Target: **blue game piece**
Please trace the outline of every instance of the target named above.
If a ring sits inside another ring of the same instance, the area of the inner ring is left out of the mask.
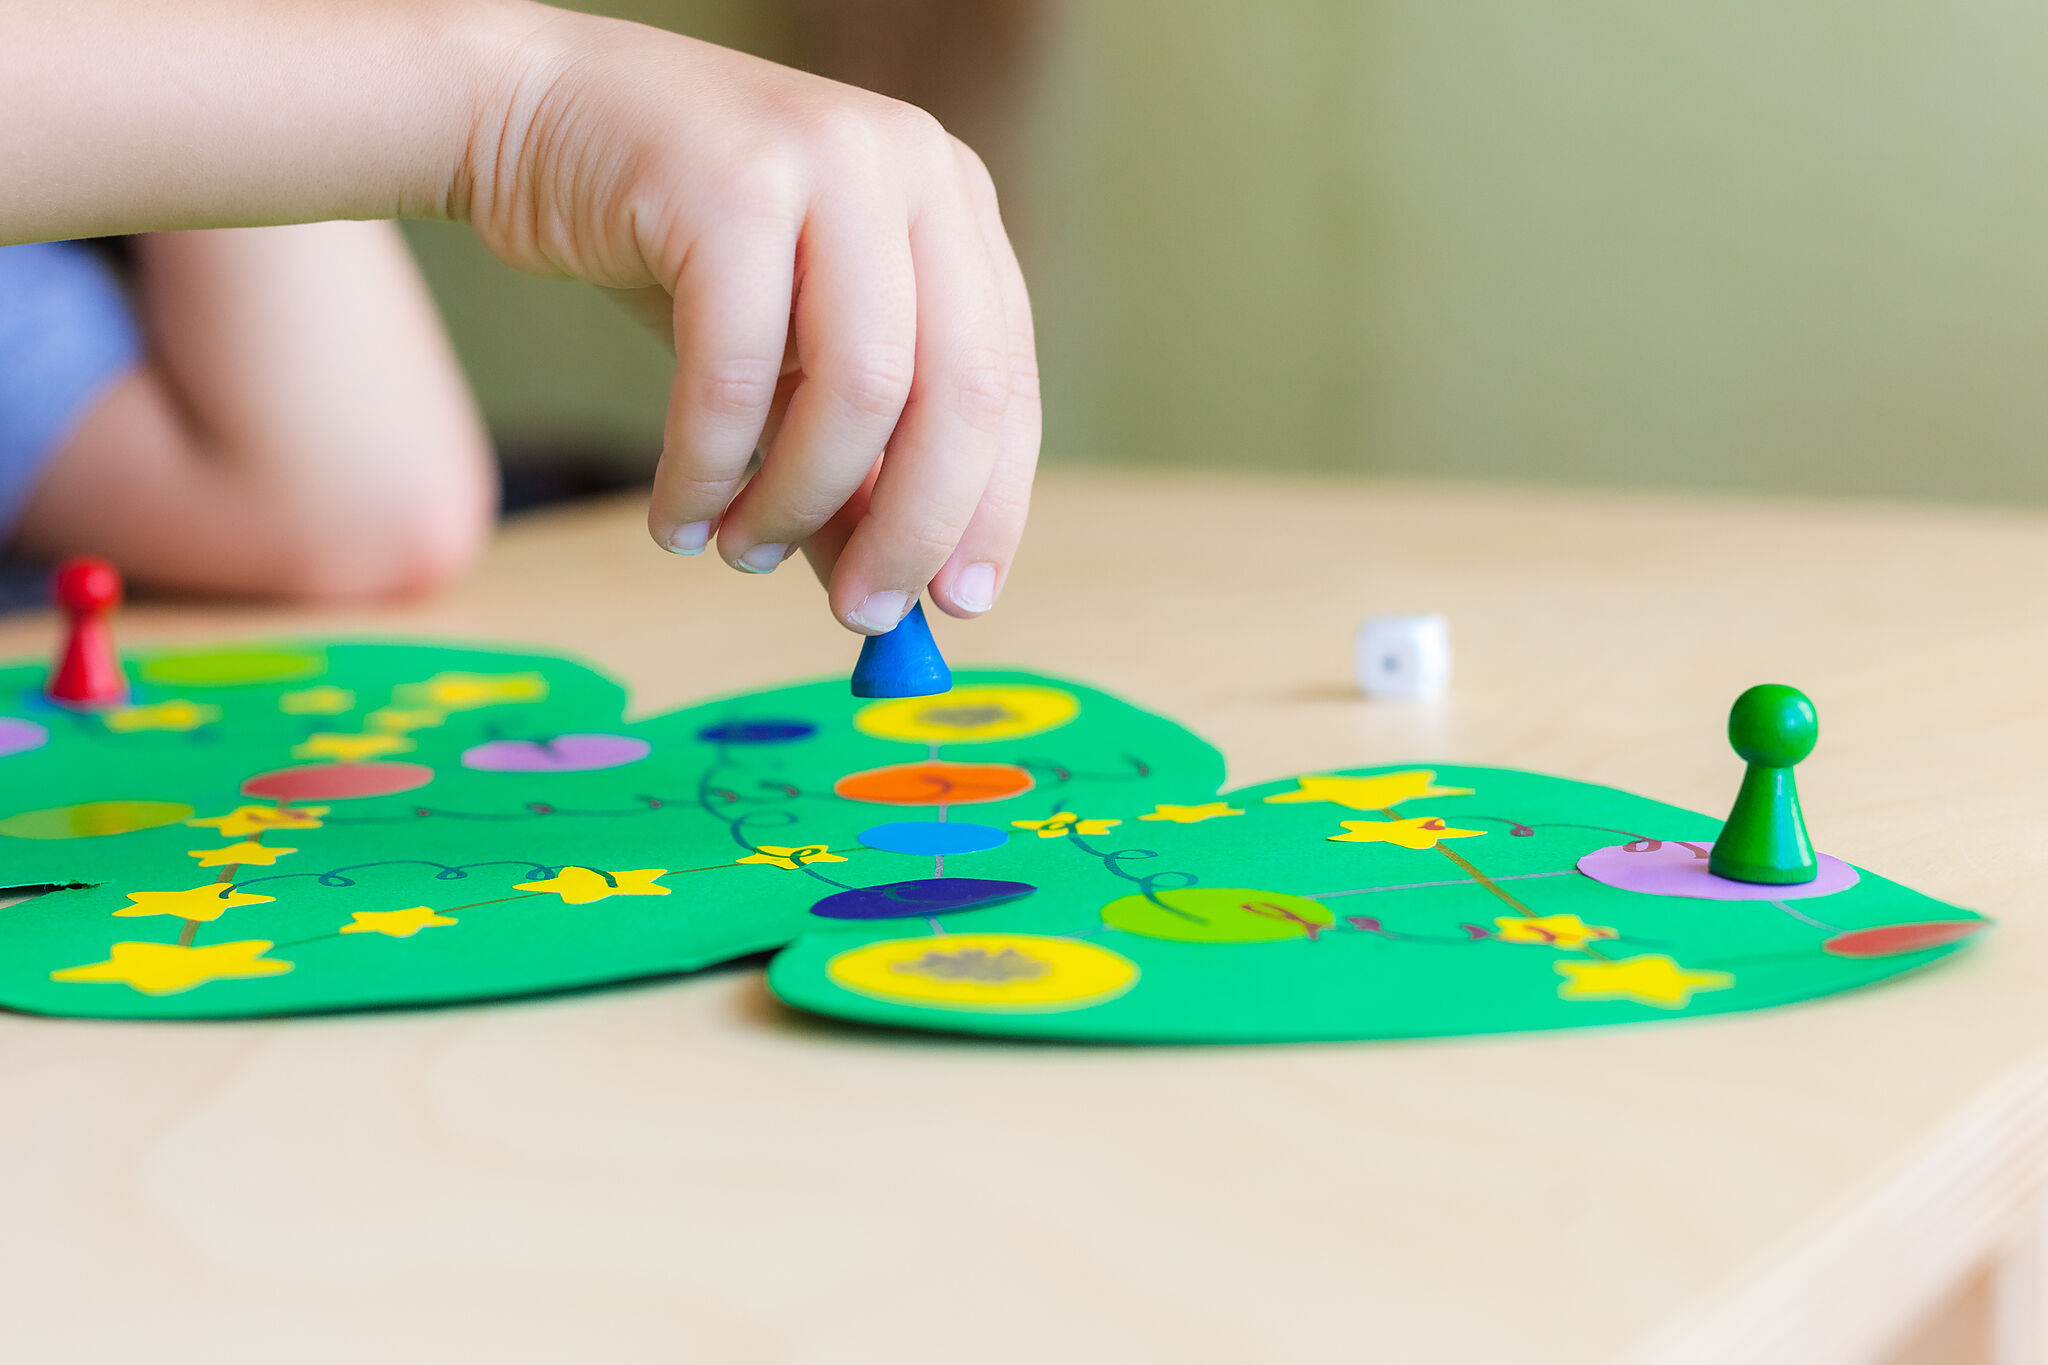
[[[938,650],[919,601],[890,632],[866,638],[851,677],[851,694],[864,698],[894,698],[939,695],[952,689],[952,673]]]

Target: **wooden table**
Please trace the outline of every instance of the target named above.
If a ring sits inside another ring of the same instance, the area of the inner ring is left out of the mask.
[[[1065,474],[1046,479],[1025,561],[994,618],[940,629],[956,663],[1018,662],[1087,678],[1189,722],[1224,748],[1236,782],[1410,757],[1529,766],[1720,812],[1740,776],[1721,734],[1729,699],[1755,680],[1796,681],[1818,700],[1824,738],[1801,778],[1816,838],[1829,851],[2004,921],[1982,946],[1919,978],[1798,1008],[1649,1027],[1407,1044],[1143,1049],[987,1045],[830,1027],[782,1011],[749,965],[643,986],[483,1007],[241,1024],[154,1026],[0,1017],[0,1356],[10,1361],[586,1361],[931,1365],[1362,1361],[1815,1365],[1895,1359],[2041,1365],[2048,1110],[2048,928],[2035,887],[2048,877],[2047,517],[1353,483]],[[310,611],[153,604],[123,614],[129,645],[296,632],[443,633],[574,649],[629,680],[642,708],[849,667],[854,651],[798,565],[764,581],[655,551],[623,501],[519,521],[469,582],[427,603]],[[1368,705],[1349,683],[1350,635],[1365,615],[1404,608],[1447,612],[1459,654],[1454,694],[1440,705]],[[46,651],[50,620],[0,622],[0,655]]]

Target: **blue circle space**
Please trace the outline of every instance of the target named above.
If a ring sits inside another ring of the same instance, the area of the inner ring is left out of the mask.
[[[731,721],[715,724],[699,730],[696,737],[705,742],[738,745],[773,744],[790,742],[808,737],[815,732],[817,726],[801,720],[761,719]]]
[[[902,821],[874,826],[860,832],[856,838],[864,846],[881,851],[920,855],[952,855],[983,851],[1001,846],[1008,840],[1007,832],[990,826],[966,822],[928,821]]]
[[[947,877],[923,879],[848,890],[826,896],[811,907],[811,913],[822,917],[847,920],[873,920],[930,916],[999,904],[1031,894],[1036,888],[1026,883],[995,880]]]

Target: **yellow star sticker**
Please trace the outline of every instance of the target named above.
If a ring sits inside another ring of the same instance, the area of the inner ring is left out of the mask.
[[[171,700],[152,705],[126,708],[108,713],[104,718],[107,729],[125,733],[151,730],[190,731],[220,718],[218,706],[198,704],[185,700]]]
[[[1441,788],[1434,785],[1435,772],[1428,770],[1415,770],[1363,777],[1349,776],[1305,776],[1297,778],[1298,790],[1274,794],[1264,798],[1267,803],[1331,802],[1354,810],[1381,810],[1411,799],[1466,795],[1472,794],[1471,789]]]
[[[374,933],[396,938],[410,937],[423,928],[453,925],[458,922],[455,918],[442,915],[426,905],[383,912],[352,912],[352,923],[338,930],[343,934]]]
[[[1586,925],[1575,913],[1538,917],[1497,917],[1498,939],[1504,942],[1538,944],[1565,949],[1578,949],[1588,940],[1615,938],[1618,932],[1612,928]]]
[[[442,711],[430,708],[405,709],[388,707],[372,712],[365,718],[368,725],[377,731],[393,734],[406,734],[413,730],[438,726],[444,722],[446,716]]]
[[[846,858],[829,852],[829,846],[820,844],[793,847],[781,846],[759,846],[754,854],[736,859],[737,864],[773,865],[788,870],[795,870],[805,864],[828,862],[845,862]]]
[[[187,855],[196,858],[200,867],[214,867],[236,865],[271,866],[278,857],[298,852],[296,848],[267,846],[256,842],[243,841],[220,848],[187,850]]]
[[[213,921],[229,908],[275,901],[273,897],[237,891],[231,883],[216,882],[182,891],[125,893],[131,905],[112,912],[115,917],[137,917],[168,915],[194,921]]]
[[[548,689],[545,677],[538,672],[492,675],[458,672],[443,672],[420,683],[406,684],[394,689],[394,700],[408,706],[427,707],[444,711],[457,711],[504,703],[537,702],[546,699]]]
[[[1389,821],[1343,821],[1339,822],[1349,833],[1328,837],[1333,842],[1386,842],[1413,850],[1433,849],[1441,840],[1480,836],[1486,832],[1448,827],[1439,817],[1416,817]]]
[[[355,706],[355,694],[351,690],[329,685],[323,685],[282,694],[279,699],[279,710],[287,714],[326,715],[346,713]]]
[[[257,806],[241,806],[228,815],[190,819],[185,822],[188,826],[216,828],[223,837],[252,835],[271,830],[304,830],[322,828],[321,818],[330,810],[323,805],[285,809]]]
[[[1221,801],[1198,805],[1176,805],[1159,803],[1153,812],[1139,817],[1140,821],[1162,821],[1180,824],[1198,823],[1209,819],[1243,815],[1243,810],[1230,807],[1227,803]]]
[[[118,942],[112,945],[107,961],[52,971],[49,979],[59,982],[93,982],[124,983],[145,994],[160,995],[181,992],[213,980],[269,976],[291,971],[294,963],[261,956],[275,945],[269,940],[250,940],[198,947],[148,942]]]
[[[350,734],[321,732],[313,734],[291,751],[294,756],[311,759],[331,758],[344,762],[358,762],[391,754],[410,751],[416,747],[412,740],[393,734]]]
[[[1553,964],[1566,981],[1558,988],[1560,997],[1567,1000],[1602,1000],[1625,999],[1669,1009],[1684,1009],[1694,992],[1725,989],[1733,985],[1735,978],[1727,972],[1685,970],[1668,956],[1650,954],[1618,961],[1563,961]]]
[[[1034,830],[1040,839],[1065,837],[1071,834],[1095,835],[1104,833],[1123,822],[1115,819],[1084,819],[1073,813],[1063,811],[1043,820],[1020,820],[1010,822],[1014,828]]]
[[[670,888],[655,884],[655,879],[666,874],[667,869],[657,868],[608,872],[577,866],[568,866],[551,879],[516,884],[518,890],[558,894],[566,904],[583,905],[614,896],[649,896],[670,894]]]

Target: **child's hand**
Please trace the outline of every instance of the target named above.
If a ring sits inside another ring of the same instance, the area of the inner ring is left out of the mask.
[[[677,553],[698,554],[715,533],[721,555],[736,568],[767,573],[801,545],[829,586],[833,613],[855,631],[889,630],[928,584],[936,603],[956,616],[978,614],[994,604],[1022,530],[1041,426],[1028,296],[984,169],[972,152],[911,106],[688,39],[629,24],[536,9],[543,23],[522,42],[501,81],[485,85],[474,140],[452,201],[503,259],[527,271],[574,276],[616,291],[672,328],[678,362],[648,523],[656,539]],[[765,452],[758,474],[746,481],[757,444]]]

